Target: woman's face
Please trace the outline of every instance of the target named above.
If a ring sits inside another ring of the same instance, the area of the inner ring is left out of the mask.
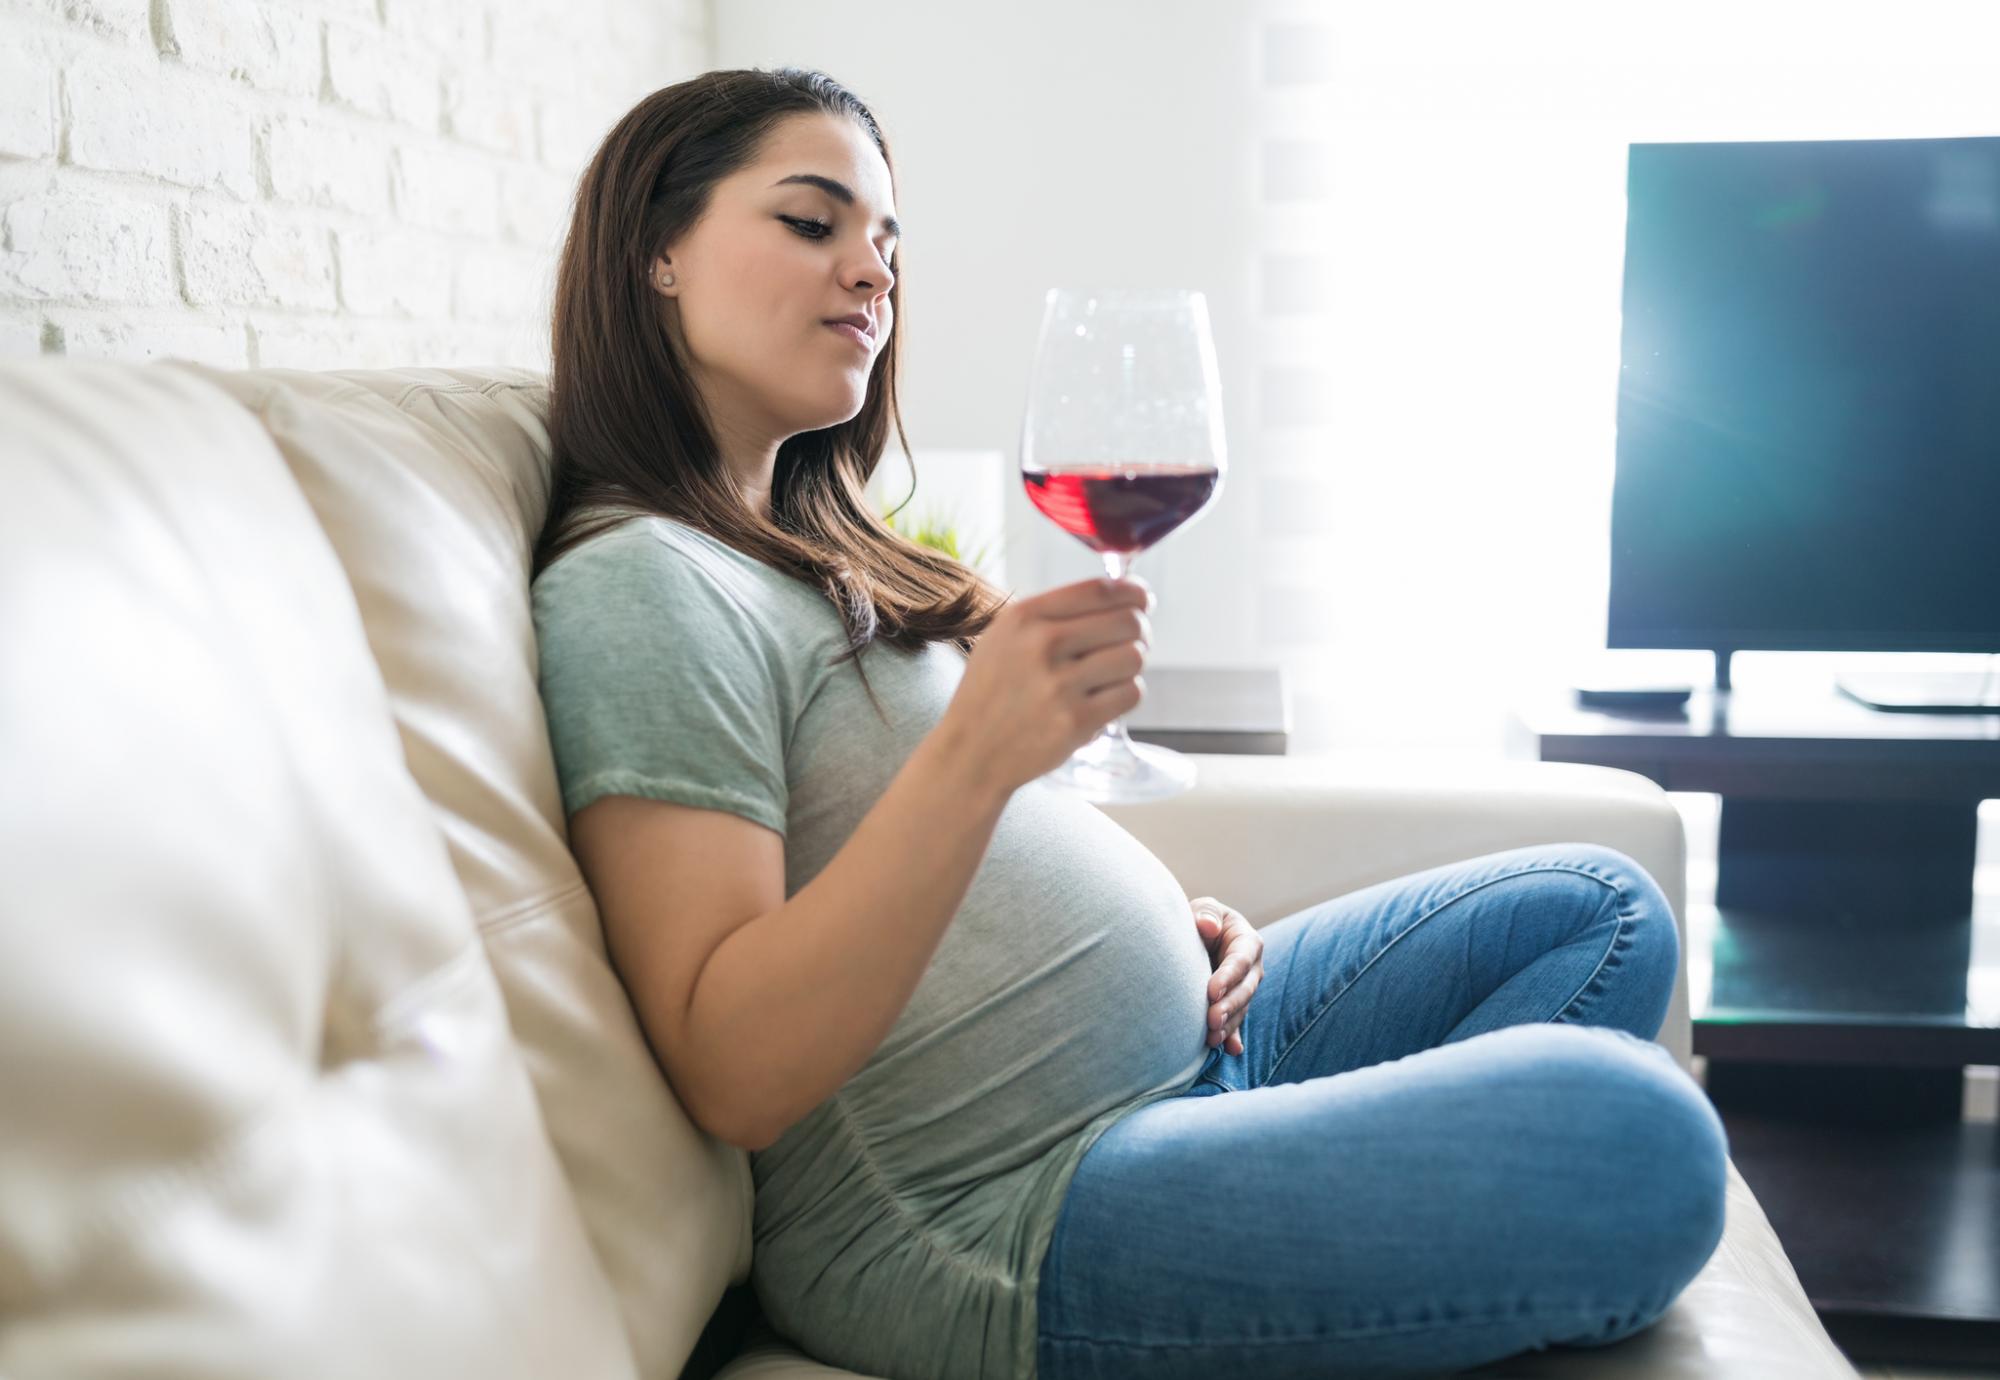
[[[652,265],[655,288],[670,300],[667,324],[693,363],[699,386],[721,425],[741,437],[774,443],[794,434],[835,425],[856,415],[864,402],[871,371],[893,324],[889,295],[898,240],[889,170],[862,127],[844,116],[794,116],[775,128],[759,161],[717,183],[702,221]],[[855,312],[873,319],[872,334],[864,346],[825,322]],[[790,180],[800,175],[826,179],[847,189],[852,201],[826,185]],[[661,272],[672,273],[672,286],[659,286]]]

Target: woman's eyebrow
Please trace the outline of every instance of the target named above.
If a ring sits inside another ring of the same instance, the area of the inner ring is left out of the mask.
[[[772,186],[802,183],[820,188],[845,205],[852,206],[856,199],[854,192],[845,184],[835,179],[813,173],[799,173],[781,179]],[[894,237],[901,239],[901,225],[895,216],[885,216],[882,223],[885,230]]]

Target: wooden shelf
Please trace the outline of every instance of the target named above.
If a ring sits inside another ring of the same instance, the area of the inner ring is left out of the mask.
[[[1682,711],[1627,714],[1577,706],[1560,690],[1517,712],[1508,726],[1513,755],[1616,767],[1645,775],[1667,789],[1720,796],[1714,898],[1688,906],[1689,980],[1694,1052],[1703,1057],[1705,1087],[1729,1131],[1732,1157],[1757,1195],[1830,1333],[1856,1359],[1946,1365],[2000,1357],[2000,1164],[1993,1125],[1962,1121],[1965,1064],[2000,1063],[2000,918],[1977,907],[1972,888],[1980,800],[2000,796],[2000,717],[1872,711],[1826,685],[1700,690]]]
[[[1855,1362],[1991,1365],[2000,1354],[2000,1324],[1994,1320],[1997,1282],[1990,1267],[2000,1256],[2000,1133],[1993,1123],[1956,1122],[1905,1128],[1880,1128],[1726,1109],[1721,1109],[1733,1160],[1769,1217],[1816,1311],[1837,1343]]]
[[[1149,665],[1144,671],[1145,697],[1124,720],[1130,738],[1181,752],[1284,755],[1290,739],[1290,709],[1281,668],[1274,666],[1203,666]]]
[[[1884,925],[1832,909],[1806,919],[1790,913],[1727,909],[1691,902],[1687,922],[1691,950],[1690,980],[1695,1052],[1720,1059],[1958,1068],[1968,1064],[2000,1064],[2000,910],[1990,907]]]

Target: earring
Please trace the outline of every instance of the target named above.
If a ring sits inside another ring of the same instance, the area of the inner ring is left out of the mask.
[[[671,286],[675,280],[671,273],[663,273],[659,275],[657,280],[660,286],[664,287]]]

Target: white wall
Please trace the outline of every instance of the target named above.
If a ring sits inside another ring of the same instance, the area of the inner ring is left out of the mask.
[[[230,366],[360,367],[463,363],[547,364],[546,324],[552,265],[575,181],[598,136],[644,92],[707,68],[707,4],[690,0],[0,0],[0,352],[143,358],[169,354]]]

